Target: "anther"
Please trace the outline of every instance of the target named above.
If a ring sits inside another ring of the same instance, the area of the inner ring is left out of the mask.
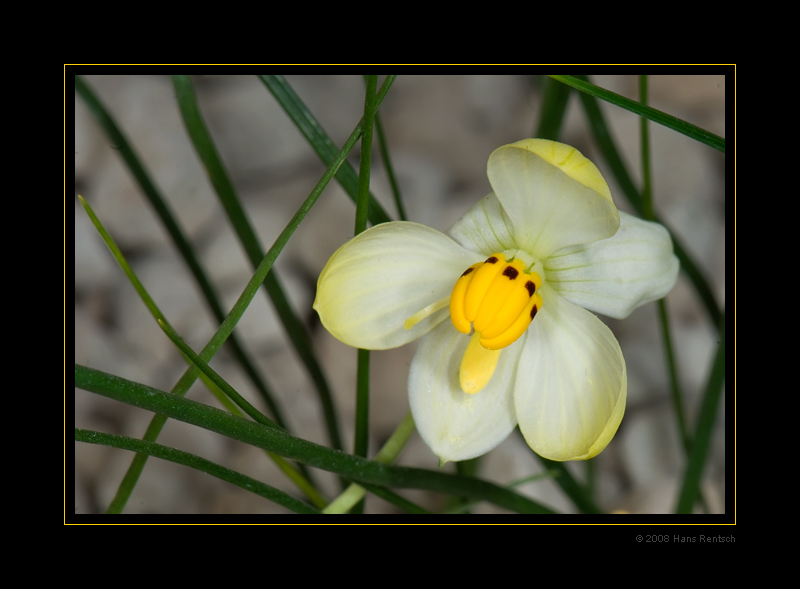
[[[487,349],[498,350],[516,341],[525,331],[543,302],[541,295],[537,292],[542,283],[541,277],[535,272],[526,273],[523,263],[518,258],[508,263],[503,254],[494,254],[484,262],[472,265],[462,275],[455,284],[450,301],[451,321],[460,332],[468,334],[474,329],[479,336],[480,345]]]

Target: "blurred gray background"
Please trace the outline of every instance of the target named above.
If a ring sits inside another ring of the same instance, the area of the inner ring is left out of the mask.
[[[379,111],[409,218],[443,231],[491,188],[485,175],[487,158],[496,147],[533,135],[542,104],[538,78],[524,75],[400,75]],[[168,75],[88,76],[84,78],[115,117],[184,227],[229,309],[249,279],[252,271],[187,137]],[[325,171],[323,165],[263,84],[254,76],[197,76],[193,78],[202,113],[266,251]],[[618,435],[594,463],[597,499],[604,509],[663,514],[673,510],[685,466],[673,416],[655,305],[650,303],[623,321],[607,320],[620,341],[629,372],[628,407]],[[184,264],[113,147],[76,94],[75,119],[75,192],[87,198],[166,317],[195,350],[203,348],[216,327]],[[185,369],[182,359],[152,319],[75,199],[75,362],[164,390],[170,390]],[[724,155],[659,125],[650,124],[655,210],[672,226],[712,284],[717,299],[724,309],[725,225]],[[298,315],[305,320],[334,393],[346,448],[352,450],[356,352],[332,338],[320,326],[311,307],[318,274],[333,251],[353,235],[354,205],[338,185],[332,182],[293,237],[275,267]],[[263,292],[255,298],[237,330],[279,400],[293,433],[326,445],[328,441],[314,391]],[[282,508],[207,475],[151,458],[126,509],[127,513],[284,513]],[[716,347],[716,337],[684,276],[667,299],[689,424],[693,420]],[[650,77],[650,105],[725,137],[725,76],[657,75]],[[299,75],[286,78],[337,145],[341,145],[362,116],[364,83],[357,75]],[[371,354],[371,456],[408,411],[406,380],[415,345]],[[158,441],[204,457],[297,494],[261,451],[194,427],[169,420]],[[133,455],[89,444],[75,444],[75,513],[98,513],[106,509]],[[75,426],[141,437],[152,415],[80,390],[75,391]],[[481,460],[480,475],[501,484],[542,471],[538,460],[516,434]],[[601,107],[635,181],[640,182],[639,117],[604,103]],[[712,513],[724,511],[724,398],[702,490]],[[560,137],[607,171],[595,149],[582,108],[573,95]],[[224,349],[211,365],[239,391],[260,407],[258,396]],[[568,513],[574,509],[552,481],[526,483],[519,491]],[[437,459],[415,434],[397,463],[436,469]],[[386,175],[376,151],[373,157],[372,189],[390,215],[397,218]],[[592,82],[636,100],[638,77],[595,75]],[[442,497],[414,490],[400,493],[430,509],[442,508]],[[187,397],[217,406],[217,401],[198,383]],[[395,508],[371,496],[366,511],[391,514]],[[620,209],[631,210],[609,174],[605,174]],[[338,486],[331,476],[320,474],[327,495],[334,497]],[[579,477],[585,473],[585,464],[569,465]],[[494,506],[479,505],[476,512],[496,513]],[[349,159],[358,170],[358,147]]]

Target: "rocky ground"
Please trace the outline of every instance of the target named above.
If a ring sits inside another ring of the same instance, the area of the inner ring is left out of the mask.
[[[409,218],[444,230],[490,189],[485,172],[488,155],[498,146],[533,135],[542,101],[534,77],[519,75],[399,76],[380,111]],[[186,135],[169,76],[86,76],[134,145],[195,246],[228,307],[234,303],[252,272]],[[268,248],[322,175],[324,167],[256,76],[210,76],[193,78],[202,112],[264,248]],[[626,356],[629,384],[627,414],[615,439],[594,463],[598,503],[608,510],[663,514],[673,509],[685,466],[672,413],[655,306],[650,304],[623,321],[608,321]],[[75,97],[75,190],[90,202],[167,318],[195,350],[203,346],[216,328],[189,274],[147,202],[80,99]],[[185,368],[180,356],[158,328],[97,235],[75,197],[75,362],[169,391]],[[658,125],[650,125],[656,209],[676,231],[707,276],[722,307],[725,300],[725,155]],[[295,234],[277,264],[277,272],[298,314],[305,320],[334,393],[347,447],[352,446],[356,353],[322,330],[312,309],[316,278],[332,252],[352,235],[354,206],[339,186],[331,184]],[[314,442],[327,443],[315,393],[265,296],[258,295],[237,328],[283,407],[293,431]],[[151,459],[125,511],[129,513],[281,513],[285,510],[233,486],[187,468]],[[667,299],[687,412],[692,424],[716,346],[716,337],[684,276]],[[721,76],[652,76],[650,104],[725,137],[725,77]],[[360,76],[286,76],[338,146],[342,144],[362,115],[364,85]],[[371,448],[374,453],[408,411],[406,377],[415,346],[372,354]],[[171,420],[158,441],[195,453],[289,491],[293,491],[261,451]],[[75,444],[75,514],[104,511],[130,462],[131,454],[98,446]],[[75,426],[141,437],[151,415],[77,389],[74,402]],[[518,436],[513,436],[481,461],[481,475],[503,484],[541,471],[539,463]],[[724,512],[725,426],[724,398],[702,489],[711,512]],[[634,177],[639,181],[639,117],[605,104],[603,110]],[[561,138],[576,147],[601,167],[583,112],[573,98]],[[552,481],[521,486],[521,491],[558,510],[574,509]],[[255,401],[253,388],[227,354],[221,353],[212,364],[239,391]],[[438,461],[415,434],[398,462],[402,464],[435,469]],[[637,97],[636,76],[594,76],[593,82],[627,96]],[[391,215],[395,212],[383,167],[374,158],[373,189]],[[438,496],[408,491],[406,496],[432,509],[442,505]],[[392,507],[373,496],[366,505],[370,513],[392,513]],[[205,389],[196,383],[188,397],[216,405]],[[618,206],[629,211],[621,192],[610,182]],[[335,492],[334,480],[322,475],[328,494]],[[491,513],[497,509],[481,504],[475,511]],[[584,475],[584,464],[572,464],[577,475]]]

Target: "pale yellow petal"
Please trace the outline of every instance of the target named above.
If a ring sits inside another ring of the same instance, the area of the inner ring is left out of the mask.
[[[619,231],[611,238],[587,244],[565,248],[552,255],[544,264],[549,284],[568,300],[589,310],[619,319],[627,317],[636,307],[663,297],[672,289],[677,279],[679,263],[673,252],[672,242],[666,229],[659,224],[645,221],[624,213],[620,213],[621,222]]]
[[[421,336],[449,316],[448,307],[435,304],[449,297],[456,280],[467,267],[481,259],[482,255],[466,250],[446,235],[423,225],[407,222],[392,222],[375,226],[349,241],[333,254],[319,277],[314,307],[323,325],[334,337],[351,346],[369,349],[385,349],[400,346]],[[421,320],[418,313],[429,306],[436,311]],[[414,325],[409,329],[404,328],[409,318]]]
[[[461,362],[471,337],[459,332],[447,322],[443,322],[420,340],[409,374],[409,401],[418,432],[428,446],[442,461],[461,461],[485,454],[503,441],[517,425],[513,405],[513,382],[520,352],[525,338],[502,350],[492,378],[484,388],[475,394],[464,393],[458,378]]]
[[[526,344],[521,356],[515,388],[515,405],[520,428],[527,442],[534,451],[546,458],[559,461],[588,459],[602,451],[612,439],[620,424],[625,409],[627,386],[625,363],[618,342],[607,326],[589,312],[566,301],[546,285],[543,289],[544,305],[529,329]]]
[[[556,142],[537,139],[529,139],[498,148],[490,155],[487,171],[490,183],[512,227],[515,245],[541,260],[563,247],[605,239],[613,235],[619,227],[619,216],[607,185],[594,164],[573,148]]]
[[[517,248],[511,233],[512,227],[510,220],[503,210],[495,194],[490,194],[471,207],[446,233],[452,237],[460,244],[468,249],[481,252],[485,257],[497,252],[501,252]]]

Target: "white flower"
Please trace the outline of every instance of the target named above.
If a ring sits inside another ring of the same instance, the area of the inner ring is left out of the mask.
[[[664,296],[676,282],[678,263],[665,228],[619,212],[597,167],[574,148],[548,140],[531,139],[498,148],[490,155],[487,171],[494,192],[476,204],[444,234],[414,222],[394,222],[377,225],[353,238],[335,252],[320,275],[314,307],[328,331],[347,345],[374,350],[392,348],[422,337],[409,372],[409,401],[419,434],[442,461],[460,461],[484,454],[499,444],[518,424],[530,448],[542,456],[559,461],[591,458],[603,450],[615,434],[624,414],[627,387],[625,363],[616,337],[592,312],[623,319],[636,307]]]

